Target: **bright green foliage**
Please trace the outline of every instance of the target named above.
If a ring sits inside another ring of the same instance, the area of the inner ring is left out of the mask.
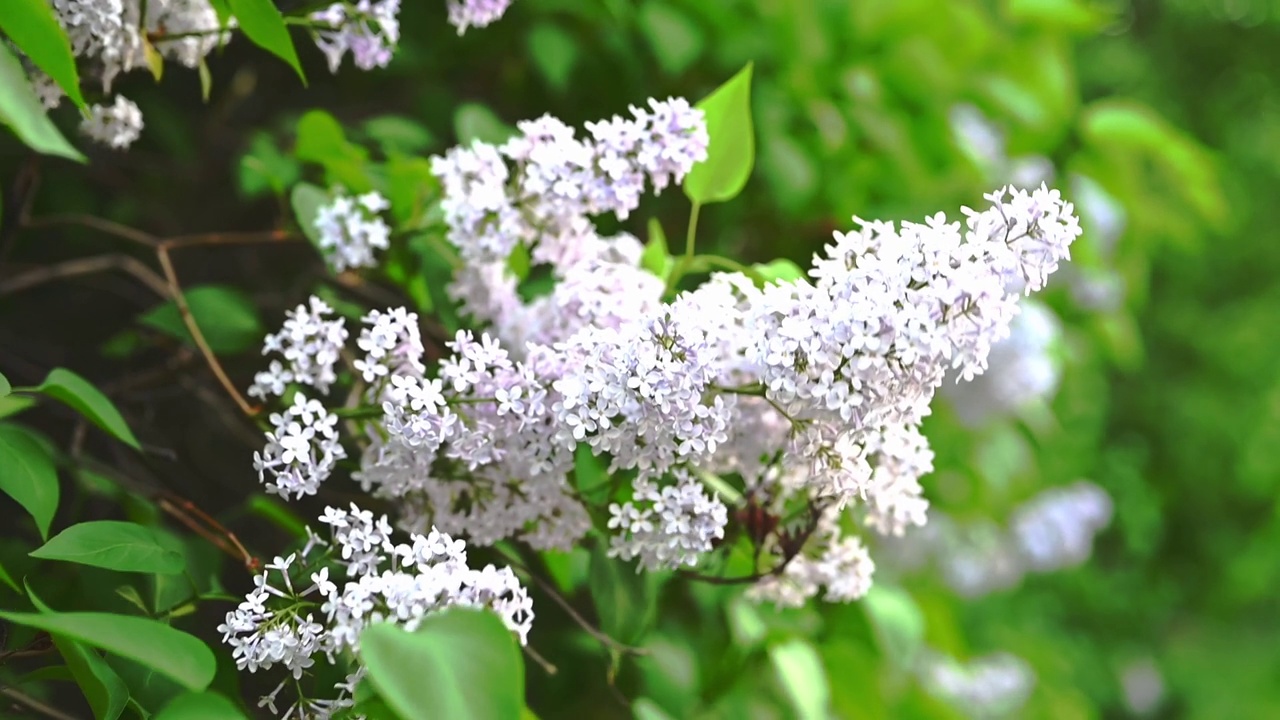
[[[751,88],[752,64],[748,65],[696,105],[705,112],[708,133],[710,138],[707,159],[693,167],[683,182],[685,194],[696,204],[703,204],[726,201],[736,197],[747,183],[753,167],[755,151],[754,130],[751,109]]]
[[[152,530],[136,523],[113,521],[90,521],[73,525],[49,540],[45,545],[30,553],[32,557],[76,563],[120,571],[170,574],[182,572],[185,564],[181,554],[162,545]]]
[[[924,617],[912,598],[908,593],[885,582],[875,583],[862,602],[873,627],[883,654],[901,667],[908,668],[915,659],[924,638],[925,622]]]
[[[136,449],[140,447],[137,440],[111,401],[89,382],[71,371],[62,368],[58,368],[51,371],[42,384],[35,390],[72,408],[88,420],[118,439]]]
[[[4,397],[9,395],[12,389],[11,385],[7,378],[2,374],[0,374],[0,398]]]
[[[0,612],[0,617],[10,622],[63,636],[137,662],[191,690],[204,690],[213,679],[216,667],[214,654],[205,643],[194,636],[147,618],[96,612],[37,613]]]
[[[778,679],[789,699],[796,718],[803,720],[821,720],[829,715],[830,690],[820,657],[812,645],[799,638],[795,638],[770,647],[768,653]]]
[[[154,716],[154,720],[242,720],[248,718],[231,701],[221,695],[208,691],[202,692],[188,692],[174,699]]]
[[[20,140],[36,151],[81,162],[85,161],[84,156],[71,145],[49,118],[27,79],[19,60],[7,46],[0,46],[0,122],[9,127]]]
[[[673,263],[669,251],[665,233],[660,222],[657,218],[650,218],[648,224],[649,238],[641,257],[641,267],[649,271],[661,279],[665,279],[670,271]]]
[[[188,288],[184,293],[188,307],[207,344],[215,353],[228,354],[246,351],[260,344],[265,332],[253,301],[242,291],[228,286],[207,285]],[[195,344],[175,302],[169,300],[138,317],[140,323],[182,340],[193,348]]]
[[[654,48],[659,64],[665,73],[678,75],[688,69],[704,53],[705,37],[697,25],[681,10],[660,0],[648,0],[639,7],[638,22],[647,39]]]
[[[271,0],[228,0],[229,7],[237,20],[240,28],[251,41],[282,59],[294,69],[305,85],[306,81],[297,53],[282,15]]]
[[[52,458],[45,447],[30,432],[19,426],[0,422],[0,489],[23,507],[34,519],[42,537],[47,538],[50,524],[57,509],[59,497],[59,484]]]
[[[421,717],[470,718],[477,720],[518,720],[524,705],[524,671],[519,649],[511,633],[497,616],[487,611],[454,608],[426,617],[413,634],[391,624],[376,624],[364,629],[360,639],[360,656],[370,670],[367,679],[383,702],[402,720],[414,720]]]

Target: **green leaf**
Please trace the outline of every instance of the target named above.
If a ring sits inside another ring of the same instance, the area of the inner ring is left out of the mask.
[[[192,316],[209,346],[216,353],[233,354],[247,350],[260,344],[265,333],[254,302],[243,291],[229,286],[207,285],[190,288],[184,294]],[[139,318],[140,323],[170,335],[194,347],[194,342],[175,302],[168,301],[150,310]]]
[[[4,567],[0,564],[0,581],[7,585],[14,590],[20,593],[23,592],[21,588]]]
[[[696,61],[703,51],[705,44],[705,39],[701,30],[686,14],[666,3],[655,0],[650,0],[640,7],[638,18],[640,27],[649,41],[664,72],[677,76]]]
[[[329,195],[324,189],[309,183],[300,183],[295,185],[291,193],[291,203],[299,228],[318,249],[319,241],[319,233],[316,224],[319,208],[331,202]]]
[[[363,158],[358,149],[353,147],[346,138],[341,124],[328,112],[321,110],[310,110],[299,119],[296,130],[296,138],[295,154],[298,159],[324,165],[336,159],[350,156]]]
[[[823,720],[827,717],[831,694],[820,656],[810,643],[800,638],[795,638],[769,648],[770,661],[795,713],[793,717],[803,720]]]
[[[80,90],[75,60],[67,35],[59,23],[48,0],[5,0],[4,12],[0,14],[0,30],[38,67],[56,82],[77,107],[84,108],[85,102]]]
[[[87,159],[70,144],[50,119],[27,78],[20,62],[7,45],[0,43],[0,122],[10,128],[20,141],[39,152],[84,163]]]
[[[640,263],[642,268],[649,271],[661,279],[665,280],[673,264],[670,255],[665,233],[659,220],[655,217],[650,217],[648,224],[649,240],[642,253]]]
[[[923,643],[925,626],[923,613],[907,592],[883,582],[876,582],[862,600],[862,604],[874,629],[882,652],[900,667],[909,667]]]
[[[368,679],[380,698],[405,720],[430,717],[482,720],[518,719],[524,704],[524,676],[522,659],[514,637],[501,619],[491,612],[460,608],[454,608],[425,618],[415,633],[390,624],[375,624],[362,631],[359,644],[360,655],[368,669]]]
[[[728,200],[740,193],[750,176],[754,160],[754,135],[751,111],[750,92],[752,64],[748,63],[741,71],[696,105],[705,112],[709,139],[708,156],[706,160],[694,166],[682,184],[686,194],[694,203],[703,204]]]
[[[45,614],[5,612],[0,611],[0,617],[14,623],[61,635],[134,661],[172,679],[187,689],[199,691],[205,689],[213,679],[216,669],[215,657],[209,647],[198,638],[151,619],[132,616],[93,612],[80,612]]]
[[[89,382],[77,374],[62,368],[53,369],[36,391],[64,403],[98,426],[118,439],[136,449],[140,449],[139,443],[111,401]]]
[[[507,270],[515,277],[518,282],[524,280],[528,277],[532,267],[532,262],[529,250],[523,243],[517,243],[508,257],[506,265]]]
[[[0,396],[0,419],[15,415],[35,405],[35,400],[27,396],[11,395],[6,396]]]
[[[386,163],[387,185],[386,196],[391,205],[391,212],[398,224],[419,227],[423,226],[427,199],[439,189],[439,181],[432,172],[431,162],[425,158],[394,156]]]
[[[300,174],[299,162],[292,156],[282,152],[271,135],[265,132],[258,132],[254,136],[249,149],[241,158],[238,169],[239,188],[247,196],[252,197],[269,190],[278,196],[283,196],[286,190],[297,181]]]
[[[295,70],[305,86],[307,82],[283,17],[271,0],[228,0],[232,12],[239,23],[239,27],[252,42],[276,55],[287,63]]]
[[[779,284],[804,279],[805,275],[804,270],[791,260],[785,259],[777,259],[768,263],[762,264],[753,264],[753,268],[765,281]]]
[[[50,636],[66,662],[66,666],[74,680],[81,689],[97,720],[115,720],[122,712],[129,698],[129,691],[124,682],[103,658],[74,640],[52,632]],[[54,613],[28,586],[27,595],[40,613]]]
[[[535,66],[550,85],[558,91],[566,88],[579,56],[579,50],[576,40],[571,35],[554,24],[544,22],[535,26],[528,34],[528,49]]]
[[[598,616],[601,630],[616,640],[624,644],[634,645],[641,641],[651,628],[656,617],[656,590],[649,573],[638,573],[634,563],[627,563],[615,558],[609,558],[603,543],[598,543],[592,552],[588,573],[588,583]]]
[[[10,383],[3,373],[0,373],[0,397],[4,397],[10,394],[12,388]]]
[[[140,572],[164,574],[182,573],[185,563],[181,554],[161,545],[153,531],[149,528],[133,523],[117,521],[89,521],[73,525],[52,538],[41,547],[29,553],[33,557],[49,560],[58,560],[125,572]]]
[[[23,428],[12,424],[0,424],[0,489],[21,505],[34,519],[43,539],[48,538],[48,530],[58,505],[59,495],[59,484],[53,460],[48,451],[32,434]]]
[[[232,701],[214,692],[206,691],[202,692],[188,692],[175,698],[158,713],[154,716],[152,720],[239,720],[247,718]]]
[[[476,103],[465,103],[457,109],[454,119],[455,132],[460,145],[469,145],[475,140],[496,145],[502,143],[518,133],[515,129],[505,123],[486,106]]]
[[[421,123],[406,117],[395,115],[384,115],[369,119],[363,125],[364,133],[381,147],[384,154],[412,154],[421,152],[430,147],[434,139],[429,130]]]

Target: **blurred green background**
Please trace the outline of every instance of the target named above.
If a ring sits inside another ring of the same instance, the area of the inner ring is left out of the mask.
[[[1015,507],[1044,489],[1088,478],[1112,497],[1114,514],[1083,566],[1028,577],[1012,588],[965,599],[932,574],[898,568],[887,550],[875,555],[884,592],[876,601],[781,612],[745,604],[735,590],[673,582],[661,586],[646,657],[622,659],[615,679],[599,646],[546,601],[530,640],[560,671],[552,677],[529,665],[530,706],[542,717],[773,717],[1280,718],[1280,504],[1280,241],[1266,207],[1280,188],[1280,1],[1250,0],[519,0],[499,24],[456,38],[437,3],[405,2],[403,46],[388,70],[329,76],[318,51],[303,47],[311,84],[303,89],[287,67],[240,40],[211,62],[215,92],[204,106],[195,74],[173,69],[158,88],[144,73],[126,77],[119,90],[142,105],[147,124],[142,141],[127,153],[92,150],[88,168],[45,160],[32,214],[87,212],[162,234],[259,229],[281,223],[288,185],[312,172],[293,155],[296,118],[313,107],[334,113],[352,138],[389,153],[429,154],[547,112],[575,124],[625,111],[650,96],[700,98],[749,61],[755,62],[756,170],[743,198],[704,210],[700,241],[747,262],[787,256],[802,264],[853,216],[904,220],[980,202],[982,193],[1021,179],[1045,179],[1075,201],[1087,232],[1044,298],[1063,321],[1060,388],[1051,402],[972,428],[942,402],[927,426],[940,469],[925,482],[935,507],[951,517],[1005,521]],[[110,347],[109,340],[147,305],[120,280],[100,279],[32,292],[0,308],[0,346],[15,384],[59,363],[104,380],[144,365],[149,349]],[[118,398],[185,460],[166,470],[190,496],[225,511],[257,484],[246,454],[179,392]],[[302,251],[240,249],[181,261],[186,282],[238,285],[271,319],[299,300],[322,266]],[[1025,660],[1035,677],[1027,702],[1009,710],[949,700],[916,672],[922,654],[934,650],[961,660],[1007,651]],[[71,231],[58,243],[10,242],[8,261],[31,265],[82,254],[102,241]],[[625,228],[644,238],[644,219],[655,214],[671,232],[684,227],[687,204],[671,192],[645,205]],[[546,558],[561,588],[582,605],[586,555]],[[29,158],[5,139],[6,178],[18,178]],[[259,361],[251,350],[227,361],[232,373],[247,380]],[[53,327],[18,306],[74,317]]]

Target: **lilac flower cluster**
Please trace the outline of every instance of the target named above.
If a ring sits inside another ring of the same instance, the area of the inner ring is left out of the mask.
[[[73,54],[101,78],[102,90],[109,93],[114,80],[120,73],[147,67],[145,37],[149,37],[157,52],[164,58],[194,69],[211,51],[229,41],[229,34],[220,30],[217,14],[208,0],[50,0],[55,16],[68,35]],[[90,107],[91,114],[81,125],[81,131],[92,139],[116,149],[126,148],[137,139],[143,127],[141,112],[136,104],[118,95],[113,102]],[[61,89],[40,71],[32,71],[32,82],[43,105],[50,109],[58,106],[63,96]]]
[[[255,580],[255,587],[218,628],[240,669],[254,672],[280,665],[288,670],[293,683],[288,677],[259,703],[278,715],[277,696],[286,684],[296,686],[321,657],[333,665],[340,656],[353,658],[363,629],[376,622],[391,622],[412,631],[430,614],[452,606],[486,608],[495,612],[524,644],[534,616],[528,594],[510,569],[487,566],[478,570],[467,565],[466,544],[434,529],[425,534],[411,534],[409,543],[394,543],[389,521],[352,505],[349,512],[329,506],[319,520],[329,526],[330,541],[313,535],[301,553],[275,558]],[[352,694],[365,671],[356,659],[336,697],[296,699],[282,714],[286,717],[327,717],[354,704]],[[271,580],[272,574],[280,576],[275,585]]]
[[[354,65],[365,71],[388,66],[400,36],[399,20],[400,0],[358,0],[354,2],[338,2],[311,14],[311,19],[316,25],[314,32],[316,44],[326,56],[331,72],[337,73],[346,54],[350,52]]]
[[[514,0],[447,0],[448,10],[448,20],[450,24],[456,27],[460,36],[470,27],[482,28],[500,19]]]
[[[449,229],[448,237],[469,264],[503,262],[519,243],[530,247],[534,262],[561,265],[571,263],[583,249],[582,240],[596,235],[588,217],[608,213],[624,219],[637,206],[648,181],[657,192],[682,179],[695,163],[705,158],[708,139],[702,113],[680,98],[649,101],[649,109],[631,107],[632,118],[616,118],[586,125],[591,137],[580,140],[572,128],[550,116],[518,123],[519,134],[499,147],[478,141],[467,147],[459,147],[433,160],[433,169],[444,185],[445,199],[442,206]]]
[[[353,198],[340,192],[330,203],[319,208],[315,220],[315,226],[319,235],[317,244],[335,272],[342,272],[348,269],[377,266],[373,251],[388,249],[390,242],[390,228],[378,214],[390,208],[390,203],[380,193],[370,192]]]
[[[459,331],[431,377],[414,315],[401,308],[367,315],[351,370],[362,385],[358,394],[381,414],[351,420],[362,454],[354,480],[375,497],[396,501],[400,527],[416,533],[434,527],[484,545],[514,537],[536,548],[570,548],[593,526],[574,481],[575,455],[590,452],[631,492],[607,500],[610,553],[650,568],[698,567],[726,535],[730,504],[743,501],[734,485],[778,523],[753,539],[761,553],[778,561],[751,592],[755,598],[795,606],[820,593],[830,601],[850,601],[866,593],[874,567],[856,527],[894,536],[924,522],[927,505],[918,479],[932,470],[933,455],[919,428],[946,377],[969,380],[985,372],[994,346],[1009,334],[1020,295],[1041,289],[1081,231],[1070,204],[1049,188],[992,192],[984,210],[965,209],[962,222],[935,215],[922,224],[857,221],[856,231],[836,234],[804,279],[757,286],[740,273],[722,273],[667,302],[662,282],[639,267],[640,245],[632,236],[600,237],[591,218],[606,213],[625,218],[650,184],[655,192],[680,179],[707,151],[702,114],[678,99],[632,109],[633,118],[590,123],[586,140],[554,117],[519,123],[521,134],[499,147],[478,142],[434,159],[448,239],[464,262],[451,291],[486,332]],[[253,391],[262,397],[289,381],[328,390],[346,333],[315,299],[267,342],[288,361],[260,376]],[[551,293],[528,303],[519,296],[506,259],[520,245],[536,263],[550,265],[556,284]]]

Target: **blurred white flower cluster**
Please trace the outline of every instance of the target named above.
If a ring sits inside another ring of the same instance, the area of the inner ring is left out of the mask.
[[[1020,304],[1019,312],[1010,325],[1010,336],[992,346],[989,356],[987,372],[967,383],[947,382],[942,386],[942,393],[955,409],[961,422],[972,427],[979,427],[994,419],[1007,417],[1031,403],[1049,401],[1056,390],[1062,374],[1062,363],[1056,352],[1062,333],[1060,321],[1048,307],[1031,299]]]
[[[468,567],[465,543],[433,529],[426,535],[411,534],[409,543],[394,543],[389,521],[352,505],[349,511],[328,506],[319,520],[329,527],[329,541],[313,535],[302,552],[274,559],[255,580],[255,587],[218,628],[240,669],[253,672],[283,665],[290,675],[259,703],[284,717],[326,718],[354,705],[352,694],[365,669],[357,661],[349,667],[346,681],[336,686],[337,697],[299,697],[280,714],[276,699],[286,683],[300,690],[298,682],[320,659],[332,665],[340,655],[354,658],[363,629],[373,623],[388,621],[412,631],[430,614],[454,606],[485,608],[496,613],[524,645],[533,619],[531,600],[510,569],[487,566],[479,570]],[[316,688],[326,695],[330,689]]]
[[[1095,536],[1109,525],[1113,510],[1111,498],[1099,486],[1086,481],[1078,481],[1069,485],[1044,490],[1016,508],[1005,528],[990,520],[962,523],[934,513],[924,530],[889,542],[885,550],[893,555],[895,567],[906,572],[932,560],[950,588],[963,597],[974,598],[1016,587],[1028,573],[1047,573],[1080,565],[1091,556]]]
[[[1029,698],[1035,684],[1035,676],[1030,666],[1021,658],[1006,652],[999,652],[973,658],[964,663],[938,652],[930,651],[922,654],[917,664],[917,674],[923,687],[932,694],[948,703],[965,716],[977,720],[993,720],[997,718],[1018,717],[1019,711]]]

